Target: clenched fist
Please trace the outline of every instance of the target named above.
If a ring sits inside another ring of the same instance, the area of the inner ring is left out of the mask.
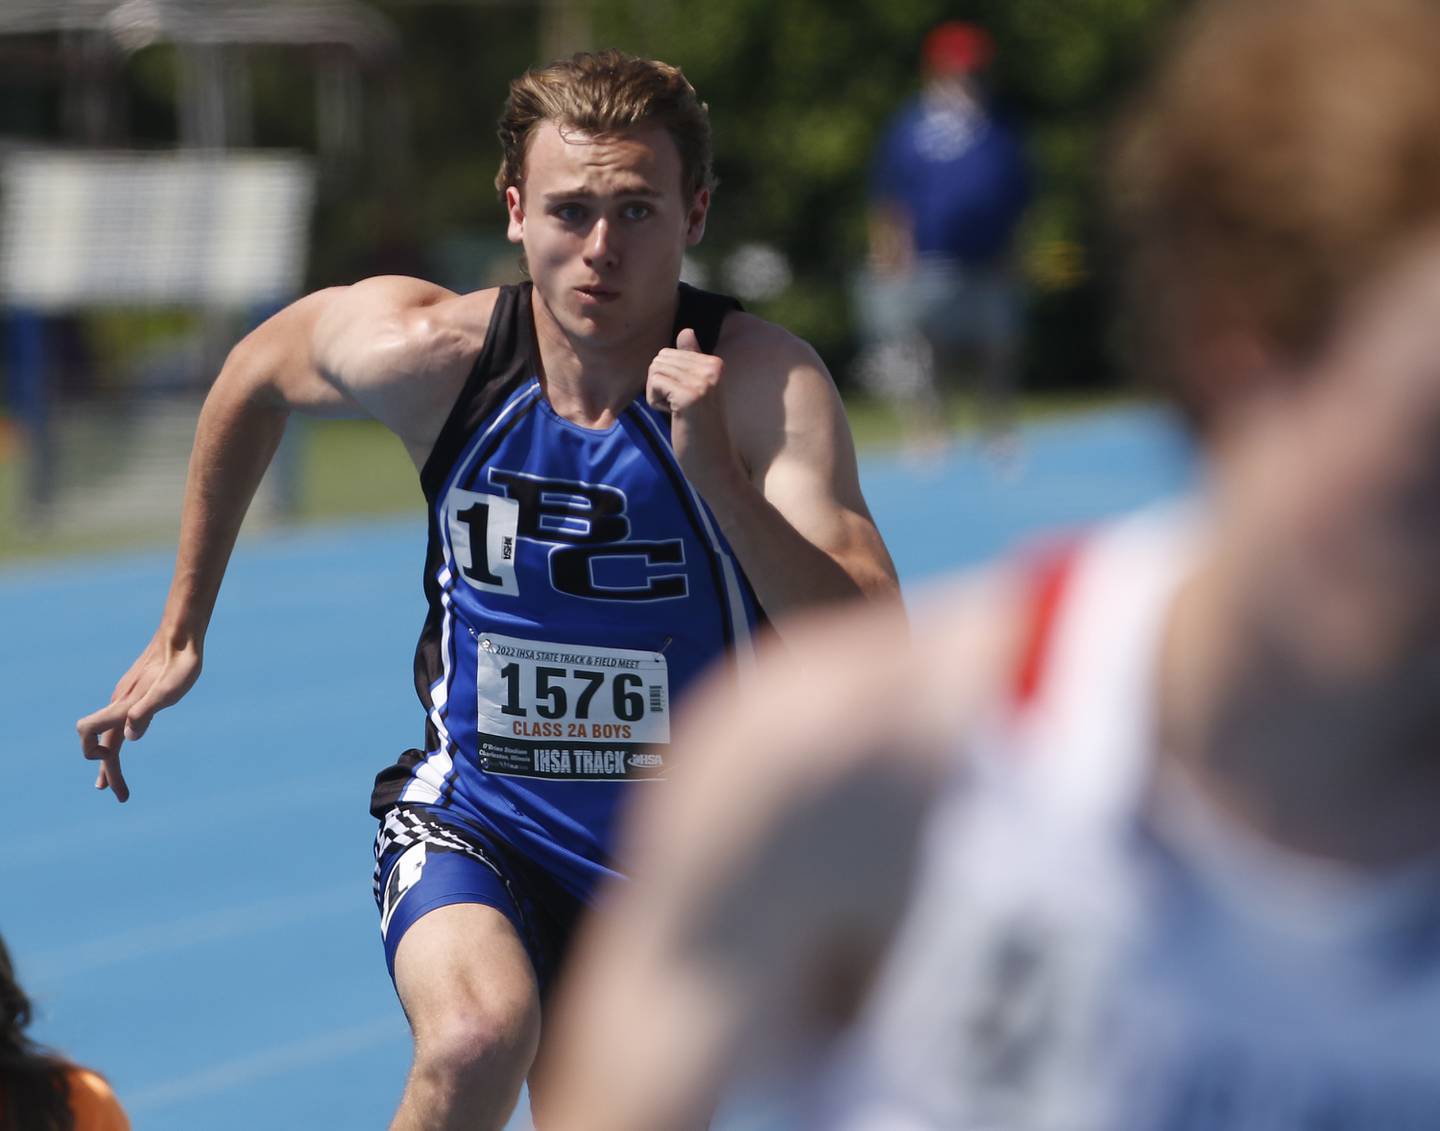
[[[686,328],[679,332],[675,347],[661,350],[649,366],[645,396],[650,405],[671,414],[671,443],[682,471],[703,496],[712,499],[745,474],[730,434],[721,389],[724,370],[723,359],[702,352],[694,330]]]

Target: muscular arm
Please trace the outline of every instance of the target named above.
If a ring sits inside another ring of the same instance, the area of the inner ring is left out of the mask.
[[[899,618],[873,606],[791,629],[784,652],[766,654],[748,697],[714,686],[699,697],[677,733],[681,773],[662,799],[649,799],[635,814],[625,851],[634,881],[611,891],[581,937],[539,1081],[547,1124],[563,1131],[677,1131],[701,1126],[737,1061],[783,1056],[822,1013],[819,997],[837,966],[878,954],[901,915],[925,813],[962,734],[993,690],[1011,644],[996,614],[1004,598],[991,583],[931,611],[910,643]]]
[[[657,374],[681,387],[679,394],[661,402],[673,412],[672,434],[681,463],[714,513],[769,615],[776,618],[800,609],[859,596],[892,597],[897,593],[896,571],[861,494],[853,444],[844,412],[831,378],[810,346],[782,329],[747,315],[733,315],[727,322],[715,359],[680,349],[663,351],[652,368],[652,392]],[[687,365],[698,374],[689,387],[680,385]]]
[[[766,324],[736,361],[763,375],[767,358],[773,367],[767,377],[775,386],[779,413],[763,417],[769,397],[749,396],[736,415],[742,423],[738,438],[741,457],[768,507],[752,508],[749,523],[737,512],[728,534],[744,562],[768,558],[763,584],[756,582],[762,600],[786,609],[843,597],[849,585],[869,597],[893,597],[899,593],[895,568],[861,492],[853,438],[833,380],[812,347],[786,332]]]
[[[178,645],[202,641],[240,524],[280,441],[290,410],[302,409],[325,415],[357,415],[358,408],[342,388],[325,380],[312,361],[315,324],[343,291],[322,291],[297,301],[258,328],[233,348],[201,409],[189,465],[176,566],[160,629]]]
[[[202,407],[190,461],[175,570],[157,633],[116,687],[108,705],[77,723],[85,757],[102,762],[96,785],[112,788],[122,802],[129,795],[118,761],[122,742],[142,737],[154,712],[179,700],[199,676],[206,630],[241,523],[280,440],[290,411],[327,415],[372,415],[398,434],[417,463],[422,463],[464,378],[466,359],[478,351],[489,309],[477,324],[473,309],[455,310],[458,299],[442,288],[413,279],[383,278],[307,295],[268,320],[233,348]]]

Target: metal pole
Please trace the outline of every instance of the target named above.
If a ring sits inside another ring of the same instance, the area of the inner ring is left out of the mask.
[[[563,58],[592,46],[592,26],[590,6],[587,0],[544,0],[540,8],[540,38],[541,58],[546,61]]]
[[[28,524],[34,525],[43,520],[54,497],[55,477],[54,440],[50,423],[50,399],[46,375],[43,320],[39,312],[15,307],[9,313],[6,338],[7,365],[10,375],[12,401],[18,413],[24,445],[24,482],[22,513]]]

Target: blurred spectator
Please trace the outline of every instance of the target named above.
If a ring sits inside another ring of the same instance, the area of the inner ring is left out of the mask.
[[[24,1033],[32,1018],[31,1003],[16,981],[9,952],[0,939],[0,1126],[7,1131],[129,1131],[129,1121],[107,1083],[101,1077],[36,1044]]]
[[[1030,178],[1017,132],[988,109],[981,80],[995,51],[989,33],[969,23],[950,21],[933,28],[923,44],[924,88],[893,117],[876,151],[871,170],[869,217],[870,260],[856,287],[857,314],[866,344],[860,375],[870,390],[896,406],[902,417],[909,449],[924,452],[943,444],[946,433],[936,372],[952,365],[961,349],[973,352],[978,369],[981,424],[992,439],[1008,432],[1020,325],[1020,297],[1012,259],[1016,229],[1030,198]]]

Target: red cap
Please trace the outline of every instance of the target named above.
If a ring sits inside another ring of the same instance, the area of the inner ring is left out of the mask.
[[[973,73],[982,69],[990,62],[994,52],[994,44],[990,35],[977,25],[961,21],[948,21],[937,26],[929,32],[923,43],[922,56],[927,71],[940,75]]]

